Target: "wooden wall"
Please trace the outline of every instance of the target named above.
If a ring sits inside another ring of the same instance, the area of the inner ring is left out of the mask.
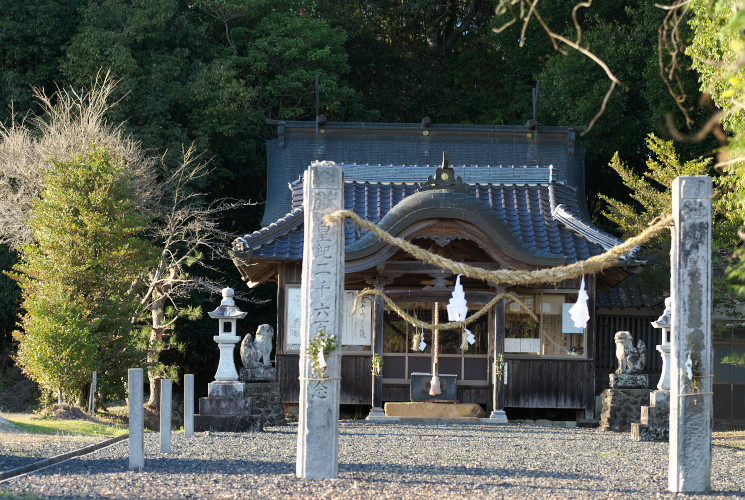
[[[661,372],[661,355],[654,348],[661,343],[661,330],[652,327],[651,322],[656,321],[659,315],[624,315],[619,313],[615,315],[596,315],[596,368],[598,372],[613,372],[617,367],[617,360],[615,354],[615,348],[614,335],[620,331],[628,331],[632,334],[635,347],[639,338],[645,343],[647,350],[647,360],[644,372]]]
[[[508,359],[508,376],[507,383],[504,387],[505,395],[505,407],[541,408],[594,409],[594,388],[595,374],[592,360],[536,359]]]

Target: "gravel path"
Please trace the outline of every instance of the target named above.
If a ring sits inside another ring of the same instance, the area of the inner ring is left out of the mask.
[[[499,426],[468,424],[380,423],[345,421],[340,424],[339,478],[335,480],[299,480],[294,477],[297,426],[271,427],[266,432],[253,434],[199,433],[188,439],[181,433],[173,433],[172,455],[159,454],[158,433],[147,433],[145,466],[143,472],[128,472],[128,444],[127,440],[89,455],[0,483],[0,497],[13,496],[64,498],[434,498],[673,498],[667,491],[667,443],[634,443],[627,433],[604,432],[594,429],[562,429],[513,424]],[[745,497],[745,447],[720,445],[715,443],[713,451],[712,494],[706,498]]]

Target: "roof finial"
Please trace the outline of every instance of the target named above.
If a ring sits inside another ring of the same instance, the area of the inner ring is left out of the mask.
[[[449,153],[443,150],[443,156],[442,165],[436,169],[435,176],[429,176],[428,180],[420,185],[419,191],[438,189],[448,189],[460,191],[467,193],[471,192],[470,188],[463,182],[461,177],[456,177],[454,169],[449,166]]]

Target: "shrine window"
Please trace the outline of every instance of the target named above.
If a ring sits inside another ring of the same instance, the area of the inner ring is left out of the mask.
[[[577,301],[577,294],[548,293],[520,294],[521,301],[538,317],[538,323],[517,303],[509,302],[505,309],[505,329],[504,352],[509,353],[544,356],[566,356],[586,358],[586,328],[576,328],[570,318],[569,310]]]

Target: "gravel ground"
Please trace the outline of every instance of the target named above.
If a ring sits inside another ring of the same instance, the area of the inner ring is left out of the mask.
[[[372,423],[361,421],[340,422],[339,455],[339,475],[337,480],[302,480],[294,478],[297,425],[268,428],[266,432],[253,434],[199,433],[188,439],[181,433],[173,433],[172,454],[159,454],[158,433],[147,433],[145,466],[142,472],[128,472],[128,441],[123,441],[92,454],[0,483],[0,497],[89,498],[434,498],[673,498],[667,491],[667,443],[634,443],[628,433],[605,432],[594,429],[560,429],[516,424],[500,425],[400,423]],[[713,446],[712,492],[707,498],[745,497],[745,436],[740,432]]]

